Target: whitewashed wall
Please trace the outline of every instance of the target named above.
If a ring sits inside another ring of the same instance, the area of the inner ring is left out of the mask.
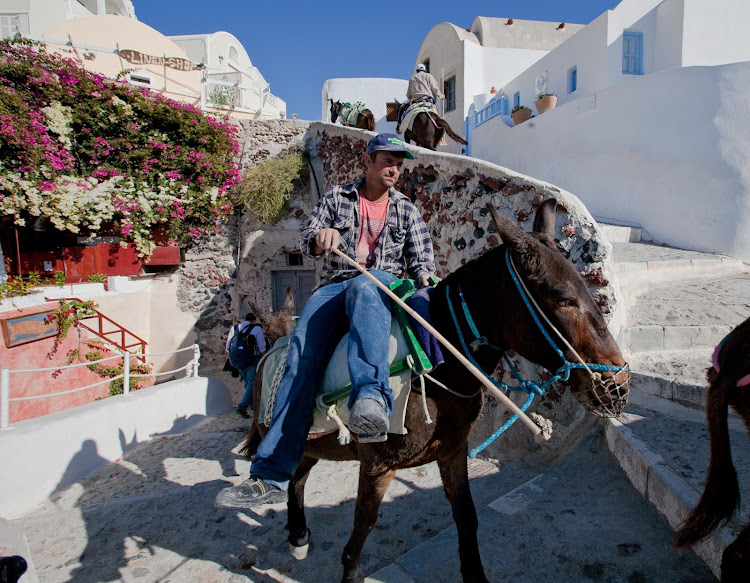
[[[750,62],[713,67],[693,67],[669,70],[637,78],[597,92],[593,97],[596,106],[591,107],[591,97],[565,104],[517,127],[509,127],[498,117],[476,128],[472,135],[472,155],[575,192],[594,216],[637,222],[658,240],[674,246],[710,252],[723,252],[750,262],[750,169],[746,163],[750,152]]]
[[[103,7],[102,11],[98,12],[100,7],[97,0],[84,0],[80,2],[76,0],[3,0],[0,4],[0,14],[15,14],[19,16],[19,23],[22,34],[37,37],[47,33],[56,26],[69,19],[92,16],[96,14],[115,13],[125,17],[136,19],[134,8],[131,0],[119,0],[102,3]]]
[[[750,21],[750,3],[745,0],[724,0],[718,3],[711,0],[685,0],[684,19],[684,41],[683,66],[700,65],[713,65],[750,60],[750,45],[747,28]]]
[[[744,0],[724,0],[719,11],[711,0],[623,0],[616,8],[605,12],[558,47],[531,64],[516,77],[496,87],[500,93],[505,93],[512,102],[513,93],[520,91],[521,103],[531,107],[536,98],[535,83],[537,76],[543,73],[547,75],[547,92],[557,93],[559,105],[624,81],[630,81],[638,76],[622,74],[622,39],[624,31],[643,32],[643,73],[648,74],[682,66],[717,65],[750,60],[750,44],[747,40],[746,23],[750,22],[750,4]],[[567,94],[567,71],[576,65],[578,73],[578,86],[575,92]]]
[[[352,103],[359,101],[364,103],[373,113],[376,123],[376,132],[396,133],[396,122],[386,122],[386,103],[396,100],[402,102],[406,100],[406,92],[408,85],[408,80],[387,78],[338,78],[325,81],[322,89],[321,110],[321,121],[330,121],[330,108],[329,97],[335,101],[339,100]]]

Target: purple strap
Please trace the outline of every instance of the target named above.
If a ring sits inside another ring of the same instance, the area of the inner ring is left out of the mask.
[[[410,321],[416,337],[434,367],[436,367],[444,362],[443,356],[439,341],[420,324],[414,319],[410,317]],[[431,323],[430,312],[430,293],[434,287],[420,288],[407,300],[407,304],[429,323]]]

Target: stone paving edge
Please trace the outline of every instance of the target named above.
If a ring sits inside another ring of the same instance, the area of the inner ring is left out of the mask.
[[[673,530],[682,522],[699,500],[700,494],[666,464],[662,456],[655,453],[643,442],[636,437],[632,430],[615,419],[607,419],[605,423],[605,438],[609,448],[634,486],[644,497],[665,519]],[[693,546],[693,550],[715,575],[719,579],[722,552],[734,539],[729,528],[722,527],[704,541]]]

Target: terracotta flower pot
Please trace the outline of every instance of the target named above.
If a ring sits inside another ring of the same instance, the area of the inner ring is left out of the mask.
[[[514,125],[518,125],[530,119],[532,112],[530,108],[524,108],[511,113],[511,117],[514,123]]]
[[[547,96],[539,99],[535,102],[535,106],[539,115],[555,107],[557,102],[557,96],[553,95],[551,96]]]

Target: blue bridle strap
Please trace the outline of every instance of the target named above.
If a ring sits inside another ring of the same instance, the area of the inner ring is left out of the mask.
[[[541,322],[526,293],[511,260],[509,250],[506,249],[505,255],[508,271],[535,323],[547,341],[563,362],[552,377],[540,385],[533,381],[523,379],[521,375],[504,350],[491,344],[480,334],[468,307],[459,284],[459,293],[464,317],[475,339],[468,345],[465,339],[450,297],[450,286],[446,284],[446,297],[449,310],[463,350],[468,359],[498,388],[505,391],[522,391],[527,393],[528,397],[521,409],[523,413],[529,407],[535,394],[543,395],[547,388],[557,381],[568,382],[571,370],[576,369],[585,369],[599,371],[620,371],[627,367],[619,367],[607,365],[572,363],[568,361],[561,349],[557,346]],[[519,386],[511,386],[502,381],[497,381],[481,369],[471,353],[482,346],[487,346],[503,353],[503,357],[514,378],[519,382]],[[481,444],[469,451],[469,457],[474,458],[517,420],[518,416],[514,414],[511,418]]]

